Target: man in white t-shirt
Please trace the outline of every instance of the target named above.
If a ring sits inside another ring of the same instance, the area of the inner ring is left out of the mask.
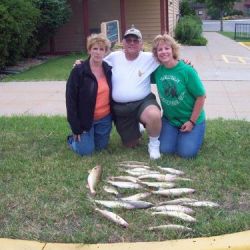
[[[159,147],[160,143],[158,139],[160,134],[161,126],[161,112],[155,96],[151,91],[150,80],[151,73],[158,67],[159,63],[154,58],[151,52],[143,52],[142,49],[143,44],[141,32],[133,26],[125,32],[122,43],[123,43],[123,50],[110,53],[104,60],[112,66],[112,98],[114,102],[113,106],[113,110],[115,117],[115,125],[124,145],[128,147],[135,147],[138,143],[141,136],[139,127],[139,123],[143,124],[149,136],[148,151],[151,159],[156,159],[160,158],[160,154]]]

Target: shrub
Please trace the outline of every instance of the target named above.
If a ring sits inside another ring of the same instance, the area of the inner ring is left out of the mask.
[[[186,44],[190,44],[190,42],[191,40],[200,38],[202,33],[202,26],[200,22],[201,21],[198,21],[197,17],[191,16],[183,16],[179,21],[175,29],[175,38],[181,43]]]
[[[200,37],[198,38],[192,39],[189,44],[189,45],[200,46],[205,46],[207,43],[207,39],[204,37]]]
[[[6,65],[11,65],[16,63],[24,54],[26,46],[31,36],[33,31],[35,30],[39,14],[39,12],[32,4],[29,0],[22,0],[24,1],[16,0],[1,0],[0,15],[0,31],[1,65],[1,69]]]

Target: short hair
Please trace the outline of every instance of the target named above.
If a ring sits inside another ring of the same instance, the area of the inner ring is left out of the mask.
[[[105,47],[105,51],[107,52],[109,51],[111,47],[111,43],[104,34],[100,33],[98,34],[90,34],[92,35],[88,36],[87,41],[87,51],[89,51],[93,46],[95,44],[101,45]]]
[[[158,35],[154,38],[152,46],[152,52],[155,58],[159,61],[157,55],[157,47],[158,47],[160,42],[164,42],[169,44],[171,46],[173,53],[173,58],[178,60],[179,58],[179,51],[180,45],[176,42],[174,38],[167,34],[162,34],[164,35]]]

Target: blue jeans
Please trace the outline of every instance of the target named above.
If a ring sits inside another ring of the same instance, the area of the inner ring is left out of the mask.
[[[76,153],[82,156],[86,155],[90,155],[95,151],[99,151],[106,148],[108,145],[111,131],[112,127],[112,119],[111,115],[109,115],[99,120],[93,122],[93,124],[91,128],[88,132],[83,132],[80,137],[81,137],[80,141],[76,141],[74,140],[72,135],[68,137],[68,144],[71,149]]]
[[[178,127],[172,126],[166,118],[162,118],[162,128],[159,140],[160,140],[160,152],[164,154],[176,154],[184,158],[191,158],[196,156],[203,142],[205,133],[206,123],[204,120],[201,124],[196,124],[190,132],[181,132]]]

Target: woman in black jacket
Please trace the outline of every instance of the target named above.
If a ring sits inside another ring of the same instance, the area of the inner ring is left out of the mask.
[[[73,151],[82,156],[91,154],[96,150],[102,150],[108,146],[112,125],[111,106],[111,92],[112,88],[111,81],[111,66],[102,60],[110,48],[110,43],[108,39],[101,34],[93,34],[87,38],[87,49],[89,56],[89,58],[81,64],[75,66],[72,70],[67,82],[66,89],[66,97],[67,119],[70,125],[73,134],[68,137],[67,141],[69,146]]]

